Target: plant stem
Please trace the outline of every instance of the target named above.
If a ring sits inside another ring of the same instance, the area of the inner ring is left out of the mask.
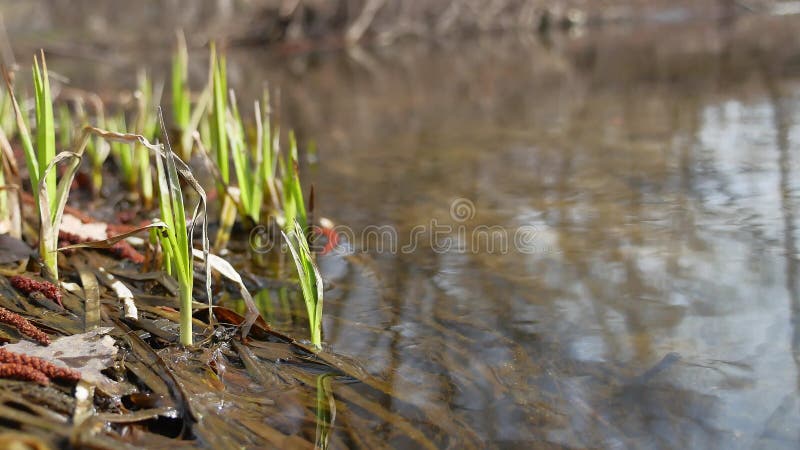
[[[224,197],[220,213],[220,222],[214,242],[214,252],[218,253],[227,246],[230,239],[231,231],[236,219],[237,212],[235,203],[231,197],[227,193],[223,193]]]
[[[192,281],[191,277],[187,280],[183,279],[180,285],[179,291],[180,307],[180,341],[183,346],[190,346],[193,344],[192,327]]]
[[[134,159],[136,160],[138,168],[138,176],[140,181],[140,185],[142,193],[143,204],[145,208],[151,208],[153,203],[153,183],[150,165],[150,157],[148,149],[140,144],[136,144],[136,155]]]

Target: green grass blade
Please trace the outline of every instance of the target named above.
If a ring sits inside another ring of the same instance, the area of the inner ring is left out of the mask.
[[[168,226],[161,240],[165,256],[169,258],[173,272],[179,283],[180,306],[180,340],[183,345],[192,345],[192,295],[194,274],[192,245],[186,219],[184,203],[175,156],[169,144],[169,140],[164,129],[165,146],[162,154],[156,155],[156,163],[159,191],[159,201],[161,213],[165,222]],[[207,254],[207,234],[204,227],[203,236],[204,254]],[[193,185],[204,198],[202,188],[194,182]],[[198,206],[192,218],[197,219]],[[163,118],[161,122],[163,129]]]
[[[128,189],[135,190],[136,188],[137,177],[138,173],[134,164],[134,143],[114,141],[110,143],[112,152],[115,156],[123,179]],[[119,113],[116,117],[112,117],[108,120],[107,124],[110,130],[121,133],[127,132],[127,127],[124,113]]]
[[[62,216],[69,194],[70,187],[75,175],[82,156],[83,148],[78,152],[61,152],[49,164],[42,173],[46,177],[50,174],[56,172],[55,167],[59,162],[69,160],[69,164],[57,188],[57,196],[50,196],[47,192],[48,187],[46,178],[40,179],[38,188],[39,196],[39,209],[42,220],[40,227],[40,255],[54,278],[58,280],[57,255],[58,236]],[[50,211],[54,211],[54,216],[49,218]]]
[[[245,146],[244,128],[233,91],[231,91],[230,96],[231,101],[232,121],[229,125],[228,133],[231,146],[230,147],[240,193],[240,202],[246,214],[251,217],[253,221],[258,221],[258,211],[261,205],[254,202],[253,191],[253,182],[254,178],[252,169]]]
[[[177,47],[172,62],[172,81],[173,113],[175,123],[180,130],[184,130],[188,127],[190,118],[190,103],[188,81],[188,52],[184,35],[181,31],[177,31]]]
[[[13,90],[12,84],[8,73],[3,67],[3,74],[5,82],[11,101],[23,150],[31,184],[38,209],[38,199],[37,188],[40,176],[40,171],[36,154],[33,146],[30,132],[25,120],[24,114],[22,112]]]
[[[62,104],[58,110],[58,117],[60,144],[61,148],[68,148],[71,144],[73,131],[73,123],[71,114],[67,105]]]
[[[212,43],[211,52],[212,76],[212,93],[213,97],[211,113],[211,131],[215,153],[217,158],[217,162],[223,183],[227,185],[230,183],[229,158],[227,132],[225,123],[226,119],[227,97],[226,99],[227,87],[227,82],[225,79],[224,58],[218,56],[214,45]]]
[[[303,229],[298,222],[294,222],[291,230],[287,233],[282,231],[297,269],[299,281],[307,311],[312,344],[318,348],[321,346],[321,335],[323,300],[323,287],[322,278],[313,260]]]
[[[293,132],[289,133],[289,154],[284,163],[284,213],[286,222],[285,227],[293,227],[295,219],[299,223],[303,230],[307,229],[307,215],[304,202],[299,174],[298,154],[296,138]]]
[[[38,58],[34,57],[34,78],[37,126],[37,160],[41,172],[54,158],[56,153],[55,140],[54,118],[47,67],[43,50],[41,54],[41,67],[40,69]],[[46,180],[47,192],[50,199],[55,199],[57,187],[56,172],[48,173]],[[55,219],[55,202],[51,204],[50,219]]]
[[[137,114],[135,126],[136,133],[143,136],[149,140],[153,138],[155,121],[152,111],[153,100],[152,87],[146,72],[141,72],[137,75],[139,96],[137,104]],[[140,188],[140,192],[144,206],[148,208],[152,206],[153,196],[153,183],[150,159],[150,151],[141,142],[135,143],[134,156],[135,165]]]
[[[264,150],[263,143],[263,124],[261,120],[261,115],[259,103],[257,100],[254,104],[254,111],[257,133],[254,158],[253,170],[250,175],[252,184],[251,215],[254,221],[258,222],[263,201],[265,183],[262,175],[263,169]]]

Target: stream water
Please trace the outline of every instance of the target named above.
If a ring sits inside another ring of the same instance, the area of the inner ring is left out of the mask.
[[[315,141],[318,149],[301,167],[303,176],[316,187],[316,213],[342,226],[342,245],[319,260],[330,287],[325,298],[324,339],[330,350],[351,357],[390,386],[405,401],[381,406],[407,416],[417,426],[448,416],[472,430],[483,445],[495,447],[722,448],[797,448],[800,413],[800,294],[797,211],[800,206],[800,45],[795,18],[760,18],[725,25],[707,24],[609,28],[572,36],[511,35],[434,44],[410,43],[384,48],[278,56],[253,48],[230,49],[231,80],[243,99],[259,91],[263,78],[282,88],[283,122],[297,129],[301,142]],[[130,80],[135,66],[121,49],[112,67],[88,58],[77,64],[64,48],[47,62],[83,88],[110,92]],[[348,412],[339,412],[333,427],[348,427]],[[169,55],[164,49],[151,49],[155,59]],[[192,73],[202,81],[204,61]],[[389,435],[390,424],[373,432]]]
[[[800,437],[792,424],[800,417],[798,357],[800,305],[797,262],[798,150],[800,143],[800,63],[783,48],[761,50],[717,29],[681,29],[682,37],[665,40],[671,29],[612,32],[549,44],[478,40],[438,49],[416,48],[399,53],[401,62],[383,62],[381,56],[341,66],[325,62],[309,78],[340,69],[345,80],[304,92],[304,102],[319,112],[315,136],[321,146],[319,167],[313,170],[321,211],[355,230],[356,249],[366,251],[374,264],[370,278],[346,270],[326,304],[325,339],[338,351],[358,357],[370,370],[392,379],[395,390],[413,392],[417,404],[446,404],[453,414],[464,418],[483,439],[502,445],[534,440],[567,446],[709,448],[795,447]],[[383,250],[360,230],[385,225],[398,232],[400,251]]]

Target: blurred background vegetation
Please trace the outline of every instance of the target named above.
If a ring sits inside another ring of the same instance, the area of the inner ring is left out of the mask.
[[[105,37],[105,44],[112,47],[138,45],[147,42],[171,43],[173,38],[172,26],[179,25],[195,38],[227,37],[234,41],[261,44],[313,41],[348,42],[363,40],[386,44],[409,36],[442,38],[446,36],[493,32],[512,29],[540,30],[563,29],[604,23],[681,22],[701,19],[730,20],[738,15],[755,13],[778,14],[797,9],[799,2],[771,0],[224,0],[208,1],[160,0],[149,2],[146,9],[138,2],[114,0],[101,2],[86,0],[35,0],[22,2],[6,0],[0,2],[6,26],[14,35],[45,36],[61,21],[79,25],[74,43],[89,37]],[[126,34],[126,30],[146,31]]]

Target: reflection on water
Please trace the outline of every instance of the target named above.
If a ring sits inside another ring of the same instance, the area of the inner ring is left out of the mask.
[[[355,254],[321,256],[321,266],[332,288],[326,293],[324,336],[332,350],[355,358],[390,385],[397,397],[380,396],[381,406],[408,419],[401,424],[361,424],[358,415],[330,401],[360,388],[323,377],[317,378],[317,442],[343,443],[342,428],[359,425],[376,430],[373,437],[401,447],[412,430],[475,433],[432,439],[439,444],[478,440],[488,445],[508,447],[547,443],[571,447],[794,448],[798,445],[800,320],[796,207],[800,185],[796,152],[800,143],[800,49],[796,37],[797,19],[742,20],[722,29],[715,26],[604,30],[573,38],[520,36],[309,55],[276,60],[255,50],[233,50],[230,55],[232,84],[256,93],[264,76],[282,87],[285,120],[297,128],[302,141],[317,140],[320,163],[304,165],[303,173],[315,182],[319,213],[359,231],[371,225],[392,225],[405,244],[415,227],[436,221],[473,230],[482,225],[536,230],[525,252],[441,251],[425,245],[410,253],[358,252],[366,246],[354,241]],[[292,316],[289,291],[264,291],[255,298],[273,325],[288,329],[304,322]],[[65,68],[71,79],[114,86],[107,68]],[[475,204],[474,216],[463,222],[450,216],[451,203],[461,197]]]
[[[303,73],[312,85],[292,101],[296,116],[320,142],[322,164],[312,169],[325,214],[356,228],[387,224],[398,228],[401,238],[433,218],[455,225],[448,212],[453,199],[468,198],[477,209],[467,226],[537,227],[533,254],[496,254],[420,249],[410,254],[372,254],[344,259],[349,269],[333,280],[326,307],[325,338],[336,351],[356,356],[422,407],[444,407],[470,425],[481,439],[508,446],[533,440],[578,447],[795,447],[800,437],[789,425],[798,419],[798,312],[795,218],[798,161],[792,156],[800,141],[798,66],[777,47],[773,52],[748,46],[737,30],[691,30],[671,46],[600,35],[595,46],[585,40],[562,42],[560,48],[479,42],[453,51],[412,49],[408,60],[357,62],[337,85],[331,81],[332,61]],[[344,95],[344,100],[322,96],[323,88]],[[700,46],[703,37],[720,41]]]
[[[336,410],[336,406],[332,390],[330,378],[333,377],[329,374],[322,374],[317,377],[317,399],[316,414],[317,416],[315,446],[323,450],[329,448],[329,443],[330,431],[335,422]]]

